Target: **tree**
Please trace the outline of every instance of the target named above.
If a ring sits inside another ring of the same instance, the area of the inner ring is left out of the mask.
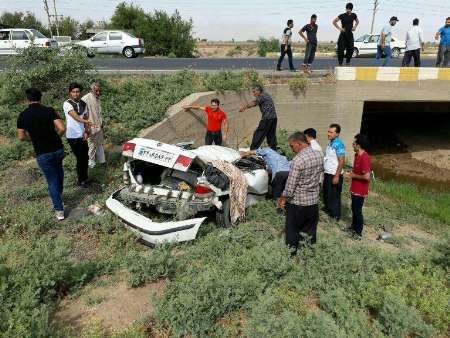
[[[0,17],[0,28],[25,28],[34,29],[38,30],[45,35],[50,36],[50,32],[42,23],[42,22],[37,19],[33,13],[29,12],[24,12],[17,11],[13,12],[4,12]]]
[[[146,52],[151,55],[174,55],[177,57],[192,57],[195,47],[195,40],[192,35],[193,24],[192,20],[184,21],[178,11],[169,16],[166,12],[157,10],[152,13],[145,13],[142,9],[131,4],[122,3],[117,6],[114,14],[111,20],[111,28],[126,30],[130,30],[136,35],[143,38],[145,43]]]
[[[73,39],[77,38],[80,33],[80,24],[74,19],[70,17],[64,17],[63,19],[58,22],[59,34],[62,36],[69,36]]]

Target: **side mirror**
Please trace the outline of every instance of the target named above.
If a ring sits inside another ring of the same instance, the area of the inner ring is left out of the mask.
[[[90,41],[94,41],[94,38],[92,37],[91,36]]]

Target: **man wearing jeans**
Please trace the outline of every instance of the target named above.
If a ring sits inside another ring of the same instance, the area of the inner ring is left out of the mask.
[[[440,42],[437,59],[436,64],[437,67],[447,67],[450,59],[450,18],[449,16],[446,20],[445,26],[440,29],[436,34],[435,38],[437,41],[440,37]]]
[[[89,150],[87,140],[88,139],[90,127],[94,124],[88,120],[88,111],[87,104],[81,100],[81,96],[82,86],[76,83],[71,83],[69,86],[69,94],[70,98],[64,102],[63,107],[67,123],[66,137],[74,155],[76,158],[76,165],[78,181],[78,185],[84,188],[88,188],[88,162],[89,158],[88,154]]]
[[[281,52],[277,65],[277,71],[281,71],[281,65],[286,54],[288,55],[288,59],[289,63],[290,71],[296,71],[294,66],[293,63],[293,59],[291,45],[292,33],[292,29],[294,25],[292,19],[291,19],[287,21],[287,26],[283,31],[283,35],[282,33],[280,52]]]
[[[354,164],[353,165],[353,170],[344,174],[345,178],[351,179],[351,184],[350,191],[351,195],[352,223],[348,230],[353,232],[356,239],[360,239],[362,235],[364,221],[362,211],[365,199],[368,195],[371,169],[371,161],[367,151],[369,144],[367,136],[358,133],[355,137],[353,144],[353,148],[355,152]]]
[[[339,221],[341,217],[341,196],[343,180],[342,172],[345,164],[345,147],[339,136],[342,128],[337,124],[331,124],[328,130],[328,138],[330,142],[326,149],[324,161],[324,170],[323,195],[325,210],[332,219]]]
[[[26,90],[26,94],[29,105],[19,116],[17,122],[17,132],[18,138],[22,141],[31,141],[36,155],[37,162],[47,181],[49,193],[52,200],[57,219],[64,220],[64,208],[62,198],[64,174],[63,169],[64,148],[60,137],[65,131],[64,123],[53,108],[47,107],[40,104],[42,94],[37,88],[30,88]]]
[[[278,208],[282,209],[286,209],[286,243],[292,251],[292,255],[296,253],[300,242],[308,241],[312,244],[316,243],[317,227],[319,216],[319,211],[318,207],[320,186],[320,178],[323,171],[323,158],[320,152],[313,150],[309,144],[304,134],[299,131],[289,137],[288,141],[291,148],[296,155],[292,161],[289,175],[287,180],[285,189],[278,201]]]
[[[392,27],[399,21],[397,17],[393,16],[390,20],[388,25],[383,28],[380,34],[380,39],[377,46],[377,53],[376,58],[382,67],[384,67],[388,65],[392,57],[392,51],[390,45],[392,38]],[[385,57],[384,61],[381,61],[384,53]]]
[[[310,23],[304,26],[299,32],[300,36],[305,40],[306,45],[304,62],[303,63],[303,71],[307,74],[311,74],[311,67],[314,60],[317,47],[317,35],[318,27],[316,23],[317,19],[317,15],[313,14],[311,17]],[[307,32],[306,37],[304,32]]]

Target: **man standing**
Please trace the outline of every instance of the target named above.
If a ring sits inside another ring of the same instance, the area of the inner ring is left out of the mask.
[[[277,115],[274,103],[272,98],[260,85],[256,85],[252,90],[252,93],[255,98],[255,100],[241,107],[239,111],[243,112],[248,109],[258,105],[262,115],[261,119],[257,128],[254,133],[251,145],[249,150],[254,150],[259,148],[264,140],[264,138],[267,138],[267,143],[269,147],[276,151],[277,149],[277,139],[276,135],[277,119]]]
[[[354,50],[354,38],[353,33],[356,29],[359,24],[359,20],[356,14],[352,12],[353,10],[353,3],[347,3],[346,8],[346,12],[340,15],[334,19],[333,24],[340,32],[338,40],[338,52],[337,50],[339,66],[343,66],[344,55],[344,51],[346,51],[346,66],[349,66]],[[336,23],[341,22],[341,27]]]
[[[267,170],[271,173],[272,181],[272,186],[273,196],[275,200],[278,200],[285,188],[286,181],[288,177],[290,168],[290,162],[285,156],[281,155],[277,152],[270,148],[259,148],[259,149],[241,153],[242,157],[254,156],[255,155],[262,157],[266,164]]]
[[[85,102],[81,100],[81,96],[82,86],[76,83],[71,83],[69,86],[69,94],[70,98],[64,102],[63,107],[67,123],[66,137],[74,155],[76,158],[76,165],[78,181],[78,185],[84,188],[89,187],[88,178],[88,162],[89,158],[88,153],[89,150],[87,141],[89,134],[90,127],[93,126],[93,122],[88,121],[89,116],[87,106]]]
[[[414,67],[420,67],[421,63],[420,56],[421,48],[424,52],[424,35],[423,31],[419,26],[419,19],[413,19],[413,27],[407,32],[406,37],[406,49],[402,64],[402,67],[409,67],[412,57],[414,60]]]
[[[286,243],[292,250],[294,255],[298,248],[300,242],[308,241],[312,244],[316,243],[317,231],[317,227],[319,216],[318,204],[319,200],[319,190],[320,178],[323,171],[323,158],[321,154],[310,147],[304,134],[299,131],[289,137],[288,141],[291,148],[297,155],[292,161],[289,176],[287,180],[286,187],[278,202],[278,208],[286,209]]]
[[[104,139],[103,128],[102,111],[100,97],[102,88],[100,82],[96,82],[91,85],[91,92],[87,94],[82,97],[82,101],[86,103],[89,114],[88,120],[93,124],[90,131],[90,134],[87,141],[89,149],[88,156],[89,154],[89,167],[94,168],[97,162],[101,164],[105,164],[105,155],[103,145]]]
[[[390,45],[392,38],[392,27],[399,21],[397,17],[393,16],[390,20],[388,24],[383,28],[380,34],[380,38],[377,47],[377,53],[376,58],[380,65],[384,67],[388,65],[392,57],[392,51]],[[384,61],[381,60],[384,53],[385,57]]]
[[[64,149],[60,136],[65,132],[64,123],[53,108],[47,107],[40,104],[42,94],[37,88],[30,88],[26,90],[26,94],[29,105],[19,116],[17,122],[17,132],[18,138],[22,141],[31,141],[36,155],[36,160],[47,181],[49,193],[52,200],[53,206],[58,220],[64,220],[64,208],[62,198],[64,175],[63,167]]]
[[[227,142],[226,141],[228,136],[228,124],[227,115],[220,108],[220,101],[216,98],[211,100],[210,106],[205,106],[193,105],[184,107],[185,110],[193,109],[205,111],[207,115],[207,131],[205,137],[205,145],[211,145],[213,144],[221,146],[223,141]],[[222,127],[225,132],[223,137],[222,134]]]
[[[322,148],[316,139],[317,138],[317,134],[316,130],[312,128],[308,128],[303,132],[305,135],[308,141],[308,142],[313,150],[320,151],[323,155],[323,151]]]
[[[296,71],[294,66],[293,64],[293,60],[291,44],[292,34],[292,29],[294,26],[293,21],[294,20],[290,19],[287,22],[287,26],[283,31],[282,37],[281,40],[281,46],[280,48],[281,52],[277,65],[277,71],[281,71],[281,65],[286,54],[288,55],[288,59],[289,63],[290,71]]]
[[[353,148],[355,152],[354,164],[353,165],[353,170],[344,174],[345,178],[351,179],[351,188],[350,186],[351,197],[352,223],[349,229],[355,233],[357,239],[361,238],[362,234],[364,221],[362,211],[363,206],[365,199],[368,195],[371,169],[371,161],[367,151],[369,144],[367,136],[358,134],[355,137],[353,144]]]
[[[339,136],[342,128],[337,124],[331,124],[328,130],[328,138],[330,142],[326,149],[324,164],[323,200],[324,199],[325,210],[332,219],[339,221],[341,217],[341,196],[343,180],[342,172],[345,164],[345,147]]]
[[[450,17],[448,17],[445,22],[445,26],[439,29],[439,30],[436,34],[435,38],[437,41],[440,37],[440,42],[437,59],[436,66],[439,67],[447,67],[449,62],[450,56]]]
[[[316,23],[317,19],[317,15],[313,14],[311,17],[310,23],[304,26],[299,32],[300,36],[304,39],[306,44],[305,55],[304,61],[302,66],[303,70],[306,74],[312,74],[311,70],[312,64],[314,60],[318,42],[317,37],[318,26]],[[304,32],[307,32],[306,37]]]

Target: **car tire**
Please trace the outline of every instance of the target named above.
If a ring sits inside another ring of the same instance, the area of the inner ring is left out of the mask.
[[[231,218],[230,213],[230,199],[228,198],[222,201],[222,209],[220,210],[216,210],[216,222],[219,227],[227,228],[231,228],[232,226]]]
[[[352,58],[357,58],[359,56],[359,52],[358,48],[354,48],[352,56]]]
[[[123,50],[123,55],[127,58],[132,58],[136,57],[136,54],[133,48],[131,47],[125,47]]]
[[[392,57],[395,58],[399,58],[401,53],[400,49],[398,48],[393,48],[392,53]]]

